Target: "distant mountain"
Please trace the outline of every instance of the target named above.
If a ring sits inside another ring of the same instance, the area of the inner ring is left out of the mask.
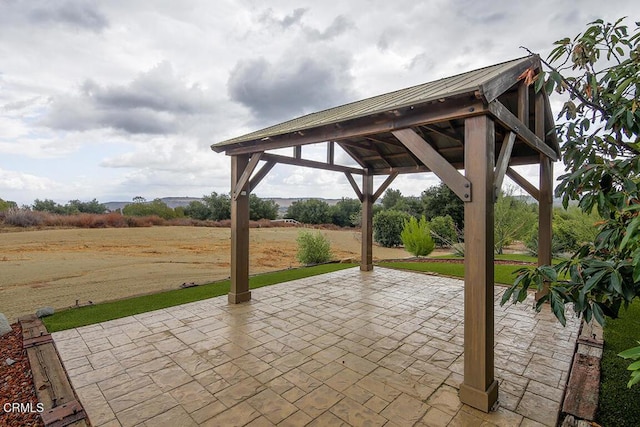
[[[202,201],[202,198],[190,197],[165,197],[159,199],[162,201],[169,207],[173,209],[174,208],[181,206],[183,207],[189,205],[190,202],[195,201]],[[131,201],[125,202],[115,201],[103,203],[109,211],[114,211],[118,209],[122,209],[129,204],[134,203]],[[149,202],[152,200],[148,200]]]

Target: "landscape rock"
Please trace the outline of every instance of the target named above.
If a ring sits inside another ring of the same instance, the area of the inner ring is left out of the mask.
[[[2,336],[12,331],[12,329],[10,325],[6,316],[2,313],[0,313],[0,336]]]
[[[48,316],[53,315],[55,311],[54,308],[50,307],[42,307],[36,311],[36,315],[39,319],[40,318]]]
[[[16,364],[16,361],[10,358],[7,358],[5,362],[7,366],[12,366],[15,362]]]

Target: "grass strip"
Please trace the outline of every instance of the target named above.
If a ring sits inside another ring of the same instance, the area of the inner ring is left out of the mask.
[[[102,322],[137,314],[197,301],[227,294],[230,288],[230,280],[227,279],[209,284],[189,288],[173,290],[87,306],[62,310],[53,315],[42,319],[49,332],[54,332]],[[354,267],[357,264],[333,263],[261,274],[250,277],[249,282],[250,289],[255,289],[266,286]]]
[[[382,267],[395,268],[399,269],[423,272],[430,272],[443,275],[464,278],[464,264],[460,263],[430,262],[383,262],[378,264]],[[495,283],[508,285],[513,283],[516,277],[514,271],[522,267],[522,265],[496,264],[494,267],[494,279]]]
[[[628,390],[627,385],[630,378],[630,372],[627,368],[631,361],[620,358],[617,354],[629,348],[638,346],[640,339],[640,300],[636,300],[627,310],[621,309],[619,319],[608,319],[604,328],[604,349],[601,364],[601,376],[599,408],[596,421],[602,426],[633,427],[640,426],[640,386],[636,385]]]

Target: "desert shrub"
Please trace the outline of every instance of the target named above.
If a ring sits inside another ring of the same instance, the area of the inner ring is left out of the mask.
[[[437,247],[442,248],[449,247],[458,242],[458,234],[453,219],[449,214],[444,216],[439,216],[435,217],[429,221],[430,231],[435,243]]]
[[[107,226],[116,228],[127,227],[127,223],[124,216],[121,214],[117,212],[112,212],[104,215]]]
[[[426,256],[432,252],[435,246],[435,244],[431,236],[429,225],[424,215],[418,220],[414,217],[404,221],[403,225],[403,229],[401,233],[401,239],[406,250],[415,256]]]
[[[316,264],[327,262],[331,259],[332,254],[331,253],[330,242],[327,237],[326,237],[319,232],[313,233],[305,231],[301,231],[296,240],[298,244],[298,250],[297,257],[300,262],[305,265]]]
[[[373,218],[373,226],[374,240],[384,247],[392,247],[401,245],[402,243],[401,235],[405,221],[409,219],[409,215],[405,212],[393,210],[384,210],[377,213]]]
[[[465,244],[463,243],[456,243],[452,245],[453,252],[455,256],[462,257],[466,256],[465,255]]]
[[[44,221],[43,215],[38,212],[33,211],[24,209],[12,209],[7,212],[4,220],[5,224],[22,227],[29,227],[42,225]]]

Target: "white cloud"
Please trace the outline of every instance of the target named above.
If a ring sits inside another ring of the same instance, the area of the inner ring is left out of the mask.
[[[0,3],[0,169],[22,200],[46,197],[55,199],[165,196],[174,191],[196,196],[229,190],[229,158],[209,151],[209,145],[295,116],[525,55],[521,45],[546,55],[555,40],[578,33],[591,19],[640,16],[640,3],[621,0],[576,2],[543,0],[534,5],[503,0],[480,2],[468,0],[387,1],[377,0],[323,3],[285,0],[268,5],[254,0],[193,0],[178,2],[66,0],[57,2],[7,0]],[[278,165],[257,188],[260,195],[352,197],[353,192],[342,173],[305,171]],[[391,185],[406,194],[417,194],[436,180],[426,175],[400,177]],[[325,153],[310,148],[304,152],[321,160]],[[336,161],[354,163],[339,149]],[[535,183],[537,171],[524,170]],[[0,191],[10,191],[6,182]],[[553,109],[560,103],[552,98]]]

